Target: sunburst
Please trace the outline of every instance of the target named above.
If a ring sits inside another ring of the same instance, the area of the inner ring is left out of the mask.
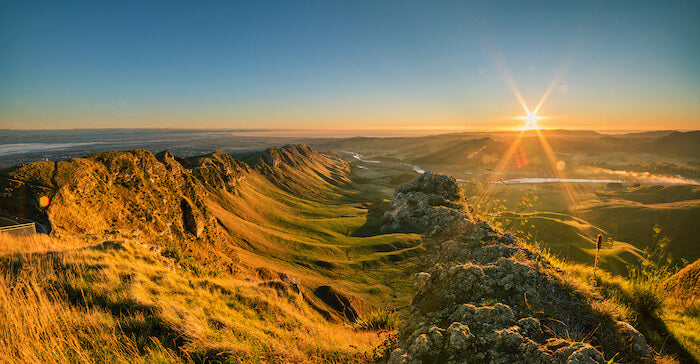
[[[520,119],[526,120],[526,124],[520,129],[526,131],[535,130],[539,130],[540,128],[537,123],[537,120],[543,119],[545,117],[541,117],[536,115],[536,111],[532,111],[534,112],[528,112],[527,116],[519,117],[519,119]]]
[[[495,190],[497,183],[501,182],[510,161],[515,155],[519,147],[522,151],[521,143],[524,135],[527,131],[535,131],[540,142],[545,155],[545,159],[554,175],[561,180],[560,185],[563,196],[567,203],[572,209],[572,214],[581,217],[579,212],[575,207],[579,198],[576,190],[568,183],[565,172],[559,166],[564,164],[556,156],[545,136],[542,132],[542,128],[538,124],[538,120],[546,118],[537,114],[557,84],[563,72],[563,68],[559,70],[543,94],[533,111],[528,108],[514,80],[509,71],[503,56],[499,54],[498,57],[492,57],[495,68],[501,75],[525,111],[526,115],[517,119],[525,120],[525,124],[521,129],[491,174],[486,186],[476,200],[476,206],[484,207],[486,202]]]

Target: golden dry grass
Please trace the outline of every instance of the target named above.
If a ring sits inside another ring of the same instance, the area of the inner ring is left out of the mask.
[[[66,302],[63,292],[44,284],[56,276],[51,266],[45,262],[24,256],[21,268],[16,272],[10,267],[5,266],[0,277],[0,362],[17,363],[64,363],[135,362],[140,363],[155,362],[177,362],[181,361],[173,352],[162,347],[156,338],[153,339],[153,347],[140,353],[131,339],[123,334],[119,328],[117,320],[105,311],[95,307],[75,307]]]
[[[673,350],[683,350],[696,361],[700,361],[700,299],[686,299],[667,294],[663,290],[660,284],[661,278],[645,277],[629,278],[611,274],[605,271],[598,270],[597,275],[598,284],[595,288],[591,285],[593,270],[591,266],[563,262],[559,262],[561,267],[567,272],[566,279],[573,285],[578,285],[583,289],[594,291],[602,295],[606,299],[595,304],[595,308],[602,312],[607,312],[613,317],[633,322],[647,338],[648,342],[658,352],[654,360],[658,363],[678,363],[677,354]],[[672,341],[677,343],[675,348],[670,348]]]
[[[54,251],[62,251],[80,248],[94,243],[96,241],[89,239],[65,238],[61,239],[47,235],[41,234],[28,234],[16,235],[5,233],[0,233],[0,255],[21,254],[44,253]]]
[[[6,247],[5,252],[15,253],[20,247],[39,242],[45,244],[33,250],[48,253],[3,255],[0,260],[0,361],[27,363],[45,362],[68,363],[141,362],[366,362],[383,339],[376,331],[362,331],[342,323],[329,323],[306,303],[301,295],[290,291],[279,290],[230,277],[200,277],[142,246],[125,241],[94,245],[82,249],[79,242],[71,241],[61,246],[62,240],[43,237],[26,238],[2,237]]]

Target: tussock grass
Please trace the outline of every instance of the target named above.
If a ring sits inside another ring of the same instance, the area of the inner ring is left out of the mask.
[[[301,295],[290,291],[279,290],[229,276],[202,276],[168,258],[153,254],[147,249],[129,242],[115,242],[77,250],[64,250],[42,254],[0,256],[0,361],[13,362],[99,363],[104,362],[196,362],[366,362],[383,339],[374,331],[363,331],[346,324],[328,322],[307,304]]]
[[[373,311],[364,317],[357,320],[355,324],[355,327],[360,330],[393,330],[397,329],[398,324],[398,320],[395,315],[395,314],[386,309],[381,309]]]
[[[66,238],[60,239],[44,234],[28,234],[16,235],[5,233],[0,233],[0,255],[42,253],[53,251],[62,251],[80,248],[95,242],[88,239]]]
[[[163,363],[182,362],[172,351],[164,348],[156,338],[152,338],[149,347],[140,352],[134,340],[123,333],[116,319],[108,313],[96,307],[75,307],[66,301],[63,291],[43,284],[56,275],[51,266],[45,262],[25,257],[20,271],[16,274],[6,269],[0,275],[0,361],[18,363],[68,363],[129,362],[144,363],[159,362]]]
[[[585,265],[559,261],[560,267],[566,271],[565,279],[572,285],[579,286],[581,290],[587,290],[603,297],[602,301],[594,302],[594,308],[600,312],[606,312],[611,318],[628,320],[643,334],[656,353],[655,361],[659,363],[670,363],[685,362],[691,360],[700,361],[700,307],[700,301],[696,299],[685,299],[670,295],[662,287],[661,283],[674,272],[666,266],[660,266],[647,262],[645,266],[632,269],[628,277],[618,276],[599,269],[596,273],[596,286],[592,285],[594,267]]]
[[[668,238],[660,236],[661,228],[655,225],[653,229],[655,246],[643,251],[625,243],[615,242],[616,248],[607,254],[617,262],[607,266],[596,266],[598,259],[604,261],[606,253],[594,246],[582,250],[592,257],[583,261],[580,256],[569,256],[572,260],[562,258],[550,250],[557,247],[557,243],[553,244],[541,233],[536,240],[530,228],[538,233],[551,230],[558,239],[562,236],[569,242],[588,234],[579,234],[581,227],[592,227],[585,223],[573,230],[576,234],[568,236],[555,227],[527,226],[512,223],[508,218],[514,216],[502,212],[507,210],[500,200],[495,200],[496,212],[491,214],[477,213],[498,229],[508,231],[519,237],[524,246],[546,258],[552,265],[565,271],[561,276],[563,281],[590,303],[594,310],[612,319],[629,321],[642,333],[656,353],[656,362],[700,361],[700,309],[694,298],[685,297],[683,304],[671,293],[683,286],[689,292],[695,288],[694,284],[688,289],[688,279],[681,279],[665,284],[669,287],[664,290],[664,283],[677,269],[669,264]],[[528,198],[523,197],[518,208],[526,209],[533,206]],[[624,260],[619,252],[629,252]],[[625,263],[622,270],[618,263]],[[582,263],[589,260],[592,265]]]

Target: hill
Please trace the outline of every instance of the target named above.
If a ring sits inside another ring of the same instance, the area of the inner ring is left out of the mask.
[[[684,300],[700,300],[700,260],[696,260],[693,264],[688,265],[662,283],[662,288],[672,295],[680,298]]]
[[[303,145],[289,145],[235,158],[220,152],[188,158],[139,150],[101,153],[68,161],[32,163],[0,171],[0,208],[52,227],[51,237],[15,238],[0,236],[1,316],[0,352],[4,361],[83,362],[367,362],[381,357],[392,362],[416,359],[441,362],[446,360],[555,362],[573,360],[601,362],[610,359],[643,363],[655,356],[640,333],[626,321],[634,317],[624,305],[612,301],[613,295],[636,309],[635,292],[628,283],[600,272],[601,289],[591,287],[590,268],[563,264],[551,256],[474,219],[456,180],[428,172],[398,187],[389,202],[394,185],[418,175],[408,170],[384,174],[382,169],[360,171],[358,166]],[[600,229],[566,214],[538,213],[528,217],[564,246],[590,244],[584,238]],[[394,328],[395,310],[406,313],[396,342],[382,330]],[[419,271],[417,286],[412,288],[410,276]],[[578,246],[583,255],[590,254],[590,248]],[[610,257],[603,264],[620,264]]]
[[[653,142],[653,146],[657,151],[687,156],[695,158],[700,158],[700,149],[696,146],[700,145],[700,131],[696,130],[695,131],[683,132],[674,132],[668,135],[661,137]]]
[[[0,259],[10,292],[23,284],[22,274],[48,277],[33,284],[45,295],[59,297],[65,314],[94,312],[112,331],[133,337],[125,341],[140,357],[154,351],[176,361],[243,361],[360,360],[382,340],[375,332],[359,331],[348,325],[386,305],[404,306],[412,293],[406,270],[423,249],[418,234],[379,234],[378,222],[370,218],[370,208],[388,197],[371,185],[358,185],[350,180],[352,173],[347,163],[304,146],[289,145],[250,156],[251,165],[220,152],[187,159],[175,158],[169,151],[154,155],[146,151],[108,152],[68,161],[32,163],[0,171],[0,204],[2,209],[52,226],[52,242],[44,249],[27,249],[27,243],[8,242]],[[14,355],[30,355],[15,347],[7,350]],[[38,203],[43,195],[51,199],[47,207]],[[90,348],[89,355],[104,355]],[[86,348],[72,348],[74,355]],[[42,361],[57,361],[47,355]],[[22,254],[35,251],[31,258]]]
[[[663,189],[651,194],[641,193],[622,194],[613,198],[586,202],[576,207],[576,212],[585,217],[589,221],[604,230],[616,240],[633,243],[638,249],[653,248],[663,237],[668,239],[666,249],[672,258],[677,261],[681,259],[696,259],[700,257],[700,247],[697,243],[700,232],[700,228],[695,222],[700,220],[700,200],[683,200],[672,202],[654,202],[658,201],[673,201],[674,197],[687,195],[698,187],[692,186],[678,186],[678,188],[671,188]],[[653,186],[645,190],[655,190]],[[650,203],[637,202],[639,201],[650,201]]]
[[[553,253],[565,260],[590,264],[594,263],[596,252],[595,239],[599,233],[607,237],[608,233],[602,229],[593,225],[586,221],[566,214],[549,212],[533,212],[535,213],[504,214],[507,219],[510,214],[520,223],[519,229],[525,234],[532,236],[534,240],[544,245]],[[599,266],[615,274],[626,275],[629,269],[639,264],[642,259],[642,250],[628,243],[613,240],[608,242],[600,252],[599,261]]]

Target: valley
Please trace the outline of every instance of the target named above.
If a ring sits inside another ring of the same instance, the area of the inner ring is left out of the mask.
[[[142,151],[105,153],[57,164],[41,162],[3,171],[3,188],[2,208],[18,215],[32,216],[52,227],[52,238],[17,238],[20,244],[3,235],[3,269],[7,283],[19,281],[25,274],[45,276],[37,285],[56,294],[71,307],[107,317],[113,327],[135,327],[125,331],[134,350],[195,362],[223,360],[342,360],[368,357],[385,337],[374,331],[356,330],[353,325],[360,318],[405,307],[412,297],[411,268],[423,249],[420,234],[379,234],[381,211],[376,209],[391,196],[391,190],[372,182],[359,184],[352,181],[348,164],[305,147],[288,146],[281,149],[270,149],[249,160],[250,166],[219,153],[178,161],[169,152],[156,156]],[[48,195],[52,203],[45,209],[35,204],[39,196]],[[146,362],[154,358],[147,355],[142,358]],[[71,358],[43,358],[64,361]]]
[[[45,340],[18,334],[29,329],[22,319],[8,319],[5,330],[25,338],[6,350],[9,360],[70,362],[121,361],[131,357],[138,362],[256,362],[279,361],[368,362],[388,359],[397,344],[391,337],[409,321],[416,291],[415,274],[426,270],[438,243],[425,237],[426,226],[409,220],[406,229],[386,229],[387,218],[398,187],[435,172],[453,175],[460,192],[457,204],[437,202],[468,212],[469,219],[486,222],[498,231],[511,233],[526,247],[564,271],[574,289],[603,298],[611,311],[600,316],[635,322],[655,351],[666,341],[671,352],[657,352],[662,357],[698,358],[696,337],[686,331],[698,322],[688,318],[694,306],[661,304],[661,309],[647,314],[634,297],[641,284],[632,278],[654,255],[670,268],[700,258],[697,221],[700,208],[700,192],[689,156],[639,156],[630,150],[617,168],[633,169],[631,163],[653,163],[666,157],[666,169],[680,174],[634,175],[615,173],[587,174],[590,162],[623,152],[600,151],[589,155],[586,163],[580,160],[581,151],[569,150],[561,157],[570,173],[564,175],[551,169],[532,140],[521,147],[520,168],[513,158],[504,169],[497,153],[505,153],[506,142],[445,135],[417,139],[407,138],[357,138],[310,141],[326,153],[305,145],[286,145],[234,156],[217,151],[193,156],[141,150],[98,153],[75,159],[26,163],[0,171],[0,209],[13,216],[29,218],[50,229],[50,235],[23,237],[0,236],[6,301],[20,300],[46,330],[33,335],[71,335],[63,355],[44,346]],[[599,288],[590,285],[596,252],[594,240],[599,233],[606,238],[599,255]],[[96,335],[100,348],[85,344],[80,335]],[[4,307],[6,317],[28,314],[19,308]],[[75,316],[88,314],[88,323],[77,323]],[[69,325],[67,332],[57,332],[57,325]]]

